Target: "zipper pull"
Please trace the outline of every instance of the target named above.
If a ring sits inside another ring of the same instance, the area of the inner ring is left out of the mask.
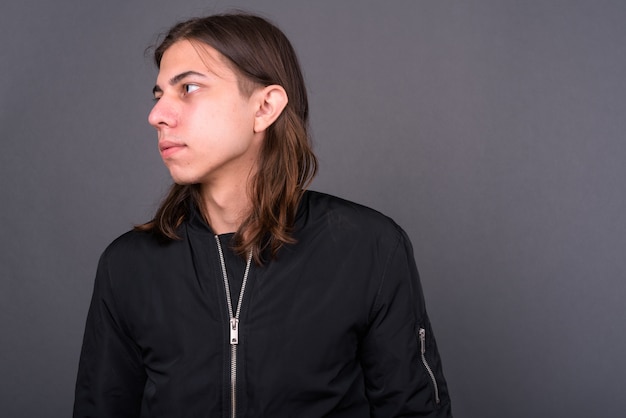
[[[231,318],[230,321],[230,344],[233,345],[237,345],[238,343],[239,319],[235,318]]]
[[[420,328],[419,331],[419,336],[421,347],[421,353],[424,354],[426,350],[425,349],[425,330],[424,328]]]

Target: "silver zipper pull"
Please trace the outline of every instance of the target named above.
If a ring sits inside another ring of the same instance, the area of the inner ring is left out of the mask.
[[[239,323],[239,319],[235,318],[231,318],[230,321],[230,344],[233,345],[237,345],[238,343],[238,331],[239,331],[238,327]]]
[[[419,331],[419,336],[421,347],[421,353],[424,354],[426,350],[425,349],[425,330],[424,328],[420,328]]]

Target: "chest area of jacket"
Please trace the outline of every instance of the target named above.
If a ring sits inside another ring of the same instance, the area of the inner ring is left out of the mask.
[[[291,261],[285,261],[262,267],[252,266],[242,300],[239,336],[242,350],[252,350],[265,358],[280,357],[294,352],[330,353],[348,358],[358,349],[358,341],[366,329],[373,296],[378,282],[369,265],[356,262],[342,262],[326,258],[305,257]],[[179,256],[171,260],[165,260],[142,273],[141,283],[132,290],[133,297],[125,302],[131,328],[139,345],[146,353],[157,353],[161,362],[167,363],[169,358],[176,359],[188,353],[202,352],[202,356],[219,358],[228,347],[228,324],[231,315],[227,307],[225,286],[218,259],[204,258],[200,261],[191,257],[184,259]],[[237,304],[236,296],[231,303]]]

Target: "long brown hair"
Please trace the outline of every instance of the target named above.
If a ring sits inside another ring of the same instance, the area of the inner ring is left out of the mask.
[[[237,13],[196,18],[179,23],[172,27],[154,51],[154,59],[158,68],[165,51],[176,42],[183,39],[203,43],[212,47],[223,55],[239,75],[242,94],[250,94],[255,87],[278,84],[284,88],[288,97],[288,103],[280,116],[266,131],[259,157],[258,170],[251,180],[248,191],[253,208],[235,234],[235,250],[243,255],[252,250],[255,261],[260,264],[262,260],[261,254],[268,250],[271,257],[275,256],[282,245],[295,242],[291,235],[297,208],[303,193],[317,171],[317,161],[312,149],[308,129],[308,100],[303,78],[295,52],[288,39],[278,28],[261,17]],[[177,230],[188,215],[190,201],[203,208],[199,184],[185,185],[173,184],[151,221],[135,228],[144,231],[152,231],[170,239],[180,239]]]

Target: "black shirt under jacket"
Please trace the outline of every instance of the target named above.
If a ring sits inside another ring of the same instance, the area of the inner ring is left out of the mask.
[[[429,321],[409,239],[399,225],[374,210],[318,192],[306,192],[298,210],[294,233],[297,243],[283,247],[275,260],[251,268],[240,313],[239,340],[236,350],[236,377],[235,401],[237,417],[355,417],[451,417],[449,396]],[[231,417],[231,350],[226,296],[215,236],[195,208],[179,229],[181,240],[164,242],[148,232],[128,232],[113,242],[100,258],[85,332],[76,387],[74,417]],[[224,246],[231,274],[243,273],[244,259],[233,262],[232,250]]]

